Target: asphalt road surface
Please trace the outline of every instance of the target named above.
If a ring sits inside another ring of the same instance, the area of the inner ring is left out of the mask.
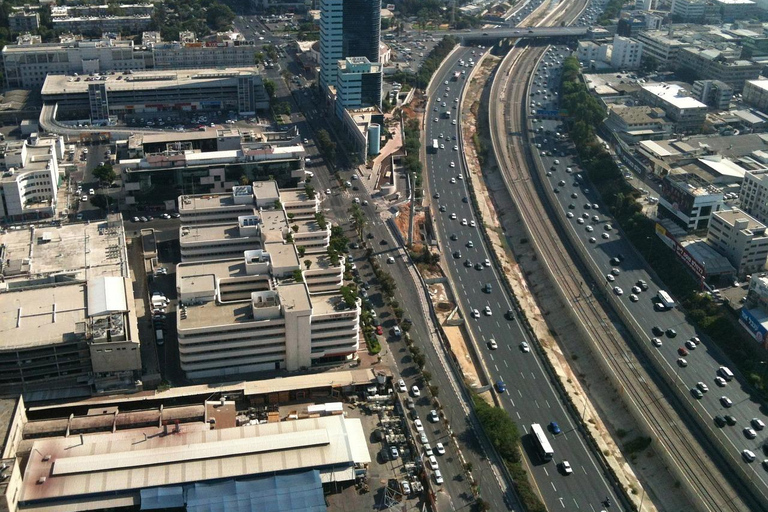
[[[504,315],[513,307],[502,286],[497,272],[489,263],[490,257],[477,227],[471,226],[475,219],[464,177],[465,171],[457,145],[456,105],[466,80],[450,81],[454,71],[470,70],[466,67],[458,67],[458,61],[479,57],[479,50],[463,48],[451,55],[450,61],[439,70],[428,106],[426,137],[429,146],[434,138],[445,147],[427,155],[427,170],[431,194],[439,194],[439,198],[433,198],[436,225],[454,289],[470,330],[494,380],[503,382],[507,390],[499,395],[505,408],[519,425],[524,453],[536,482],[549,510],[601,509],[603,501],[609,496],[613,504],[619,503],[611,485],[563,406],[536,354],[522,350],[522,342],[531,343],[516,319],[510,320]],[[554,451],[554,460],[547,462],[542,460],[529,433],[532,422],[543,425]],[[559,465],[566,460],[573,466],[574,473],[566,476]],[[561,432],[555,436],[549,422],[557,422]],[[496,341],[499,349],[488,348],[492,339]],[[479,318],[472,318],[472,310],[478,310]],[[445,117],[445,111],[450,111],[450,118]],[[490,294],[484,289],[490,284]],[[484,312],[488,307],[491,315]]]

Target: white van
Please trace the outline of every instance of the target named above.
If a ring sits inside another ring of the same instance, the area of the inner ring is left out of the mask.
[[[727,381],[729,381],[733,380],[734,376],[734,375],[728,367],[724,366],[720,366],[717,373]]]

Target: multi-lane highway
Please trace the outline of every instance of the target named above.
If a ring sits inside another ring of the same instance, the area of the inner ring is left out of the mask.
[[[757,494],[768,494],[766,470],[760,463],[768,454],[763,454],[763,446],[768,440],[768,432],[762,429],[768,418],[761,410],[761,404],[753,401],[738,380],[728,381],[718,377],[718,368],[730,364],[709,340],[694,331],[681,310],[659,311],[656,305],[658,291],[664,288],[647,270],[645,262],[622,235],[593,188],[582,173],[571,153],[561,153],[564,143],[556,134],[563,131],[559,121],[544,119],[527,127],[534,130],[531,138],[546,187],[550,189],[559,214],[575,239],[586,249],[590,265],[602,274],[595,284],[621,308],[630,320],[630,328],[641,334],[641,340],[662,373],[667,374],[679,393],[678,399],[684,402],[699,417],[701,428],[710,430],[727,457],[735,459],[736,474],[751,481]],[[562,58],[549,54],[541,63],[536,72],[528,101],[530,109],[557,110],[558,71]],[[713,480],[702,478],[700,490],[707,493],[713,510],[739,509],[739,500],[734,501],[728,489],[713,485]],[[690,467],[692,479],[706,475],[710,468],[700,469],[710,461],[705,460]],[[693,462],[699,457],[693,453],[679,452],[681,459]],[[723,421],[733,418],[736,424],[719,426],[715,421],[715,416],[721,416]],[[757,460],[748,462],[742,455],[744,450],[753,452]],[[690,434],[685,431],[680,441]]]
[[[535,351],[526,352],[521,344],[525,341],[531,344],[513,312],[510,318],[506,313],[513,308],[496,271],[490,264],[491,258],[478,229],[467,189],[464,164],[459,150],[457,108],[467,78],[451,81],[454,71],[469,71],[470,67],[458,65],[459,61],[479,58],[479,51],[471,48],[461,48],[449,57],[434,80],[428,105],[429,118],[426,123],[426,139],[431,147],[431,140],[437,139],[442,148],[428,154],[426,165],[435,222],[447,270],[469,329],[481,352],[493,380],[503,382],[507,390],[499,394],[504,407],[521,427],[524,451],[536,483],[550,510],[600,508],[607,497],[617,504],[617,498],[599,463],[586,445],[574,422],[561,404],[561,398],[553,386]],[[537,454],[529,432],[531,423],[539,423],[548,430],[547,434],[554,450],[554,460],[545,464]],[[575,471],[566,476],[559,465],[567,460]],[[561,432],[557,435],[548,425],[556,421]],[[498,349],[489,348],[494,340]],[[475,309],[478,313],[477,318],[472,317]]]

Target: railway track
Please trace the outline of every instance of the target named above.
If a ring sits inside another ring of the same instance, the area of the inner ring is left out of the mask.
[[[490,128],[494,151],[507,189],[515,203],[536,250],[567,302],[591,335],[592,342],[606,360],[610,369],[654,434],[655,438],[670,455],[691,490],[699,496],[699,501],[713,511],[739,511],[748,509],[709,458],[703,455],[704,450],[698,442],[693,442],[691,433],[655,385],[649,385],[651,379],[587,287],[580,271],[569,256],[574,253],[558,235],[559,230],[550,217],[551,211],[544,202],[540,174],[534,175],[536,167],[527,140],[526,112],[520,107],[528,104],[527,97],[531,75],[547,47],[514,47],[503,60],[496,72],[490,94],[496,101],[489,111]]]

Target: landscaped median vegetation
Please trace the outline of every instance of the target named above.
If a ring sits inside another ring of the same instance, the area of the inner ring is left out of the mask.
[[[546,512],[546,508],[533,490],[529,481],[527,473],[523,468],[520,447],[520,437],[517,426],[505,410],[491,405],[477,395],[473,395],[473,402],[476,415],[487,436],[504,463],[514,481],[515,487],[524,509],[529,512]]]
[[[687,318],[717,343],[756,389],[768,398],[768,382],[766,374],[768,369],[768,356],[754,341],[750,339],[727,309],[716,304],[709,296],[699,292],[700,286],[675,255],[655,234],[655,222],[644,215],[639,201],[640,193],[629,185],[607,151],[602,146],[595,137],[594,128],[600,125],[605,117],[605,112],[595,98],[590,95],[580,77],[580,70],[578,60],[569,56],[564,62],[561,87],[562,106],[568,113],[566,125],[578,152],[581,162],[590,179],[632,243],[663,281],[666,287],[679,301],[687,313]]]

